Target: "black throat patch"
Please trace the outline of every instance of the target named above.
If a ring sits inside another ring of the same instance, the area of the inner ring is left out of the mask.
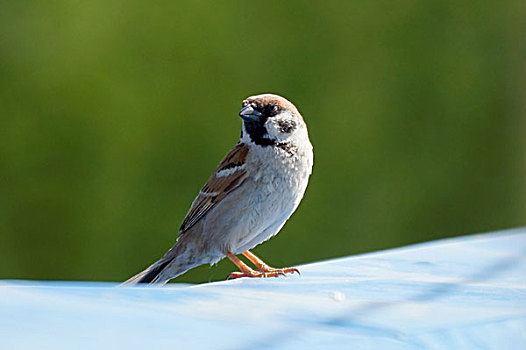
[[[277,142],[268,138],[268,134],[264,124],[268,118],[261,118],[256,121],[244,121],[245,130],[249,135],[250,139],[256,144],[262,146],[268,146],[273,145]]]

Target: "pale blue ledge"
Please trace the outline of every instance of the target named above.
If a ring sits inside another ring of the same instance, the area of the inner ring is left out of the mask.
[[[267,349],[329,348],[414,349],[426,348],[447,349],[526,349],[526,228],[512,230],[443,240],[380,252],[310,264],[299,267],[303,275],[276,279],[245,279],[191,286],[187,285],[158,288],[117,288],[114,284],[98,283],[11,281],[0,281],[0,349],[163,349]]]

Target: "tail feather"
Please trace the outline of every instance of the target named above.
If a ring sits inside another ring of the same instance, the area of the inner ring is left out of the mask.
[[[208,259],[203,259],[198,252],[193,249],[193,245],[184,238],[187,236],[183,236],[162,258],[143,271],[132,277],[123,283],[121,285],[132,285],[140,283],[157,284],[163,285],[171,279],[176,277],[184,273],[190,269],[205,263],[209,262]]]
[[[158,261],[143,271],[125,281],[122,285],[132,285],[142,283],[160,283],[164,284],[168,281],[161,281],[157,282],[156,280],[159,275],[166,267],[170,263],[172,259],[167,259],[163,258]]]

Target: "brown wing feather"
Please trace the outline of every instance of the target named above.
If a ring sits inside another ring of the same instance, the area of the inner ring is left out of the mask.
[[[231,192],[240,186],[247,176],[246,170],[242,168],[236,169],[234,168],[242,167],[245,161],[248,151],[248,146],[242,143],[238,143],[224,158],[219,165],[214,173],[209,179],[193,202],[189,211],[180,228],[181,235],[196,223],[211,209]],[[232,173],[225,176],[217,176],[219,172],[232,169]]]

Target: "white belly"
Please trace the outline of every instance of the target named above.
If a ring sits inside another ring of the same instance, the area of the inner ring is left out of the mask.
[[[275,235],[281,228],[300,203],[307,185],[312,166],[312,152],[310,157],[287,159],[275,159],[255,167],[260,170],[245,180],[242,185],[223,200],[221,204],[212,209],[203,220],[203,234],[208,242],[214,242],[218,243],[209,246],[210,252],[216,261],[223,257],[226,251],[238,254],[252,248]],[[251,161],[260,162],[260,158],[256,158]],[[270,151],[269,148],[262,151]]]

